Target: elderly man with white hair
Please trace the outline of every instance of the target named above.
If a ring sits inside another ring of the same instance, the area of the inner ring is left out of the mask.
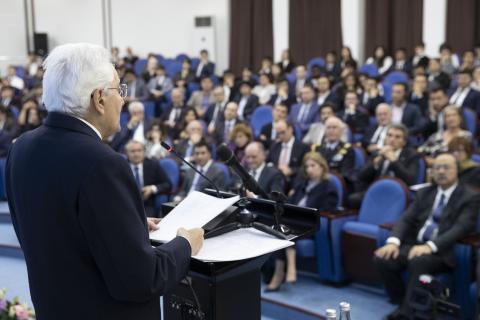
[[[384,146],[388,128],[392,123],[392,112],[391,108],[388,104],[384,103],[380,103],[376,108],[375,112],[376,120],[376,124],[367,129],[365,134],[362,140],[362,145],[366,151],[370,154],[376,152]]]
[[[12,221],[26,260],[32,300],[38,319],[52,319],[67,318],[71,320],[96,319],[160,319],[159,296],[176,285],[187,273],[191,255],[197,254],[203,242],[203,229],[186,230],[181,228],[171,242],[158,247],[151,247],[148,231],[156,226],[147,223],[140,193],[128,162],[102,141],[120,129],[120,115],[127,87],[121,86],[107,50],[97,45],[85,44],[65,44],[54,49],[43,64],[45,68],[43,101],[49,113],[44,125],[21,136],[11,148],[6,165],[6,185]]]
[[[325,128],[324,143],[320,146],[316,148],[316,151],[320,153],[326,160],[331,171],[339,174],[343,176],[347,182],[354,182],[353,174],[355,159],[355,154],[352,146],[350,143],[342,141],[342,137],[346,129],[346,125],[342,120],[335,116],[330,116],[325,122]]]
[[[135,101],[128,105],[129,116],[129,120],[126,126],[122,128],[120,132],[115,135],[111,143],[113,149],[119,152],[123,152],[125,148],[127,142],[132,139],[144,144],[145,142],[145,137],[146,133],[149,129],[150,125],[150,121],[145,119],[145,114],[143,102]]]

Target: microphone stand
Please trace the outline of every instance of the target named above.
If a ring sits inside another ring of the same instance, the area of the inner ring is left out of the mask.
[[[163,141],[161,141],[161,143],[162,147],[166,149],[169,153],[173,154],[175,157],[179,159],[206,180],[215,188],[216,192],[218,198],[222,198],[222,197],[218,188],[207,176],[203,174],[194,166],[189,162],[187,161],[174,150],[174,148]]]
[[[269,226],[255,221],[255,216],[252,212],[247,209],[247,207],[250,203],[249,199],[246,196],[246,191],[245,184],[243,184],[240,190],[240,194],[241,198],[237,203],[239,208],[239,211],[236,216],[236,221],[219,227],[208,232],[204,237],[206,239],[221,235],[232,231],[244,228],[253,228],[271,235],[275,237],[283,240],[287,239],[286,235],[279,228],[278,230],[276,226],[278,222],[277,213],[275,215],[276,224],[273,228]]]

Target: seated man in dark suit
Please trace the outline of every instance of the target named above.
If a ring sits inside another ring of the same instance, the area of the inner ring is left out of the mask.
[[[326,160],[331,171],[340,174],[344,178],[351,188],[353,183],[355,180],[354,174],[355,154],[351,144],[342,140],[346,129],[346,126],[338,117],[332,116],[325,121],[325,142],[320,146],[315,146],[315,151],[319,152]]]
[[[429,92],[429,105],[427,122],[423,131],[423,136],[427,138],[434,133],[444,130],[445,124],[445,114],[444,109],[449,105],[449,100],[447,92],[444,88],[438,86],[432,88]]]
[[[202,77],[209,77],[213,75],[214,75],[215,67],[214,63],[212,63],[209,59],[209,54],[207,50],[204,49],[200,51],[200,61],[196,69],[195,76],[197,82],[199,82]]]
[[[296,103],[296,97],[294,94],[290,93],[290,85],[287,79],[286,78],[282,78],[276,83],[277,90],[275,94],[273,94],[268,104],[274,106],[281,103],[287,105],[288,109],[292,105]]]
[[[344,98],[345,104],[343,109],[338,113],[338,117],[342,119],[349,127],[353,134],[364,134],[369,125],[369,117],[368,113],[364,108],[360,106],[359,102],[358,97],[355,91],[347,91]]]
[[[126,126],[119,132],[115,135],[111,143],[113,149],[118,152],[124,152],[124,148],[126,144],[129,140],[133,139],[142,143],[145,143],[145,135],[151,123],[145,119],[144,104],[138,101],[133,101],[135,102],[130,103],[128,107],[130,118]]]
[[[215,143],[219,144],[223,142],[228,144],[230,141],[230,136],[231,132],[236,124],[243,122],[238,119],[238,104],[235,102],[228,102],[224,109],[223,116],[218,118],[215,127],[214,131],[212,135]]]
[[[282,120],[286,120],[288,115],[288,107],[285,103],[281,103],[273,106],[272,114],[273,118],[273,122],[265,124],[261,129],[260,135],[259,139],[263,142],[266,147],[268,147],[277,140],[277,134],[274,126],[278,121]]]
[[[168,129],[168,133],[169,137],[173,138],[177,138],[181,130],[182,121],[182,114],[185,108],[184,93],[182,89],[178,88],[174,88],[171,92],[171,98],[172,102],[166,109],[161,118],[162,122],[166,125]]]
[[[429,94],[427,89],[428,87],[428,81],[426,75],[422,74],[419,74],[414,76],[412,90],[410,94],[409,101],[410,103],[418,105],[423,117],[428,117],[428,111],[429,107],[428,103],[429,99]]]
[[[364,82],[363,91],[360,97],[360,102],[370,115],[374,114],[377,106],[381,103],[385,102],[384,97],[380,95],[379,88],[378,79],[375,77],[366,75],[368,76]]]
[[[157,216],[155,209],[155,196],[159,194],[170,192],[172,186],[168,177],[157,161],[151,160],[145,157],[145,148],[143,144],[135,140],[130,140],[125,147],[126,153],[138,188],[143,197],[144,204],[146,215],[149,217],[153,217]]]
[[[135,319],[161,319],[160,296],[175,287],[187,274],[191,256],[199,252],[203,239],[203,229],[186,230],[181,227],[172,241],[153,248],[149,238],[150,219],[146,219],[141,196],[127,161],[102,141],[120,129],[120,115],[126,91],[120,87],[120,80],[111,62],[109,52],[100,46],[82,43],[61,45],[50,52],[45,62],[44,91],[44,103],[49,113],[44,125],[21,136],[11,148],[6,165],[6,188],[12,220],[27,266],[30,291],[37,319],[50,319],[67,318],[71,320],[98,319],[130,320]],[[80,67],[82,76],[77,73]]]
[[[335,93],[331,91],[331,84],[328,75],[324,74],[318,78],[316,82],[317,94],[317,105],[320,106],[327,102],[331,102],[338,105],[338,99],[335,94]]]
[[[480,92],[476,90],[471,87],[472,79],[472,75],[471,70],[460,70],[457,77],[457,83],[458,85],[455,91],[451,94],[450,99],[450,103],[462,108],[468,108],[474,111],[479,115],[480,109]]]
[[[225,91],[222,86],[218,86],[213,89],[214,101],[208,108],[203,117],[203,119],[207,125],[209,135],[213,133],[215,129],[215,124],[222,119],[224,115],[224,111],[227,101],[225,97]]]
[[[429,60],[428,69],[429,76],[428,74],[429,89],[430,88],[431,88],[439,86],[443,88],[444,90],[448,90],[450,86],[451,79],[449,75],[443,71],[442,72],[442,68],[441,63],[439,58],[433,58]]]
[[[142,78],[138,77],[133,69],[126,69],[124,76],[124,81],[128,87],[127,95],[125,101],[127,105],[133,101],[144,100],[148,98],[150,94],[146,84]]]
[[[201,141],[194,145],[193,152],[193,161],[197,169],[210,179],[220,190],[225,190],[225,172],[213,162],[211,151],[211,145],[202,139]],[[184,198],[193,191],[201,191],[207,188],[214,188],[211,184],[192,169],[186,171],[184,179],[179,193],[175,198],[176,201],[180,200]]]
[[[275,125],[275,128],[279,141],[275,143],[270,147],[270,151],[267,162],[273,163],[276,168],[280,170],[285,177],[288,183],[292,182],[302,164],[303,157],[308,151],[308,146],[295,138],[293,130],[293,125],[283,120],[279,120]],[[292,187],[290,185],[286,187]]]
[[[252,93],[253,86],[250,81],[241,81],[239,88],[239,94],[234,99],[238,106],[238,110],[237,111],[238,115],[238,119],[242,121],[249,120],[251,115],[259,104],[259,100],[257,96]]]
[[[455,265],[453,247],[457,241],[466,236],[475,229],[479,207],[479,195],[470,190],[457,180],[457,164],[454,157],[450,154],[441,154],[435,159],[433,167],[433,179],[435,184],[419,191],[414,201],[395,225],[386,245],[376,250],[374,261],[380,275],[383,279],[386,289],[391,301],[401,306],[385,319],[410,319],[408,301],[413,287],[418,281],[420,274],[433,274],[452,271]],[[402,275],[406,269],[409,273],[409,279],[406,288]]]
[[[408,89],[406,83],[395,83],[392,88],[392,123],[396,124],[401,123],[405,125],[408,129],[410,135],[415,135],[421,133],[424,128],[426,122],[422,115],[420,110],[418,106],[407,102],[408,93]]]
[[[262,189],[269,195],[272,191],[284,192],[284,178],[281,172],[275,168],[266,164],[266,152],[262,143],[258,142],[252,142],[245,148],[245,157],[247,165],[247,168],[250,174],[259,184]],[[247,191],[247,195],[252,196],[257,196],[253,194]]]
[[[296,104],[292,106],[290,110],[288,119],[292,124],[301,129],[302,135],[305,135],[308,131],[312,123],[319,121],[319,107],[315,100],[315,92],[313,87],[309,84],[306,85],[301,88],[301,103]]]
[[[392,116],[391,108],[387,103],[382,103],[377,106],[376,113],[376,124],[367,129],[365,134],[362,140],[362,146],[366,151],[369,154],[375,153],[385,145],[385,139],[387,135],[388,128],[391,124]]]
[[[370,184],[380,177],[385,176],[395,177],[403,181],[408,186],[415,184],[417,180],[419,157],[414,149],[407,147],[408,137],[408,130],[401,124],[389,125],[384,146],[373,153],[365,166],[357,173],[357,192],[350,195],[348,199],[350,208],[359,208],[364,195]]]

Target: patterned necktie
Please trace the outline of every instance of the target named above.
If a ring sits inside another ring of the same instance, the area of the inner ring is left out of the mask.
[[[441,215],[446,204],[445,203],[445,195],[446,194],[442,193],[440,199],[440,200],[436,208],[434,209],[431,222],[427,227],[424,232],[423,237],[422,236],[424,242],[431,240],[434,233],[438,228],[438,223],[439,225]]]
[[[142,188],[142,184],[140,178],[139,168],[138,166],[134,166],[134,174],[137,186],[140,191]]]

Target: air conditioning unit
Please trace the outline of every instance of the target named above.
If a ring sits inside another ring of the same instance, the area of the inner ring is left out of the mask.
[[[206,49],[209,53],[209,57],[211,61],[216,61],[216,44],[215,29],[214,16],[200,16],[194,18],[194,25],[192,47],[192,56],[198,56],[201,50]]]

